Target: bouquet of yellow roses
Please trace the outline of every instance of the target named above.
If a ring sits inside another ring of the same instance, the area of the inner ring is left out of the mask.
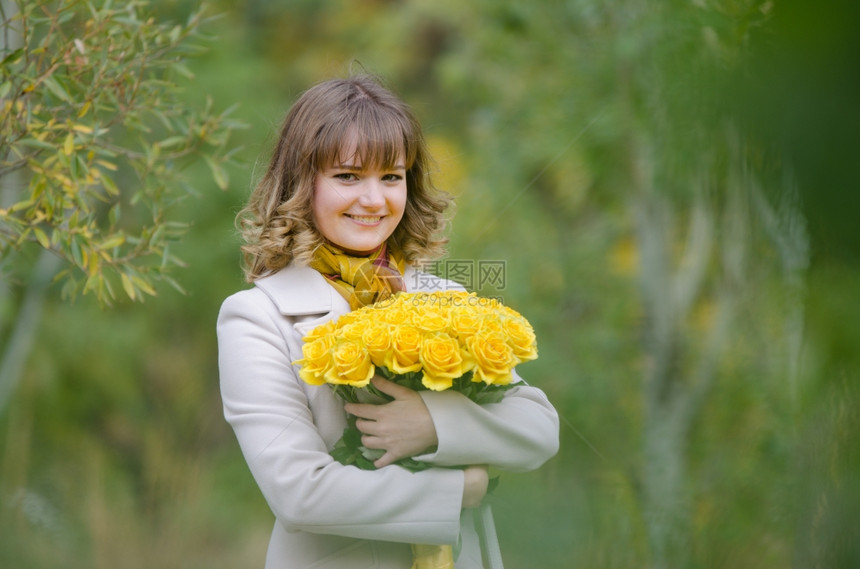
[[[497,300],[461,291],[448,290],[428,293],[399,293],[385,301],[355,310],[315,328],[304,339],[303,358],[293,363],[300,365],[299,376],[311,385],[329,384],[347,402],[358,402],[356,389],[366,389],[381,397],[369,381],[377,373],[390,380],[413,389],[445,390],[454,389],[478,403],[498,402],[511,385],[513,369],[517,364],[537,358],[535,334],[529,322],[520,314]],[[367,467],[367,461],[350,460],[358,466]]]
[[[456,390],[479,404],[499,402],[511,386],[513,369],[517,364],[537,358],[535,334],[529,322],[520,314],[496,300],[465,292],[448,290],[428,293],[399,293],[382,302],[360,308],[315,328],[304,339],[303,358],[293,363],[300,365],[299,376],[311,385],[329,384],[346,402],[359,402],[357,390],[365,390],[386,399],[369,381],[376,374],[415,390]],[[339,462],[370,470],[384,451],[368,449],[361,445],[361,434],[355,426],[355,417],[350,417],[344,434],[331,453]],[[450,549],[435,546],[414,546],[415,567],[454,567]],[[408,457],[396,463],[415,472],[429,466]]]

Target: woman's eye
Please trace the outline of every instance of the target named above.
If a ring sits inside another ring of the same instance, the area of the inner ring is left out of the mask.
[[[357,180],[357,176],[355,174],[351,173],[340,173],[333,176],[337,179],[342,181],[349,182]]]
[[[387,182],[397,182],[403,179],[403,176],[402,176],[398,174],[386,174],[382,179]]]

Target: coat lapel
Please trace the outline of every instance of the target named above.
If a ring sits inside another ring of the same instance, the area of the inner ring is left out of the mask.
[[[301,337],[318,325],[349,312],[349,306],[345,299],[331,286],[319,272],[305,265],[291,264],[276,273],[260,279],[255,283],[272,301],[282,315],[291,317],[295,320],[294,327]]]

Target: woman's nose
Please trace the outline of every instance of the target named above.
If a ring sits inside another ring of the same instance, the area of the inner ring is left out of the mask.
[[[383,206],[385,201],[381,180],[371,179],[366,179],[364,184],[362,184],[362,190],[358,199],[360,206],[368,208],[379,208]]]

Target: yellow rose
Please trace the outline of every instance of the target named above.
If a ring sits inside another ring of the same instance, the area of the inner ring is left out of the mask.
[[[335,320],[330,320],[318,326],[317,326],[308,333],[303,339],[305,343],[313,342],[315,340],[323,337],[332,335],[336,327],[336,323]]]
[[[457,335],[461,343],[465,344],[465,340],[478,332],[482,322],[482,318],[480,314],[474,310],[464,309],[452,311],[451,318],[451,328],[453,333]]]
[[[400,304],[393,305],[383,310],[381,317],[382,320],[388,323],[398,325],[411,323],[412,319],[412,309],[407,303],[398,303]]]
[[[343,323],[339,319],[337,329],[337,336],[343,339],[359,340],[362,338],[366,323],[358,321],[354,321]]]
[[[326,374],[326,382],[336,384],[348,384],[357,387],[365,387],[376,371],[365,348],[357,340],[343,339],[336,344],[332,352],[333,364]]]
[[[482,381],[487,384],[505,385],[510,383],[512,379],[511,370],[516,363],[516,359],[511,348],[506,341],[505,337],[501,332],[483,330],[479,333],[467,339],[466,344],[475,362],[473,381]]]
[[[522,318],[508,317],[502,318],[502,329],[507,336],[509,345],[512,347],[514,355],[518,358],[520,362],[533,360],[537,358],[537,350],[535,333],[531,326]]]
[[[292,363],[300,366],[299,375],[302,380],[313,385],[320,385],[325,383],[325,375],[334,364],[331,354],[331,349],[333,342],[331,336],[321,336],[315,340],[305,343],[302,347],[303,358]]]
[[[483,333],[488,333],[492,332],[504,334],[505,332],[499,317],[498,314],[487,314],[482,319],[481,327],[480,331]]]
[[[365,325],[361,335],[361,339],[371,358],[373,364],[379,366],[384,366],[386,357],[390,351],[392,342],[392,326],[385,322],[374,320],[369,322]]]
[[[361,308],[344,314],[340,316],[336,319],[336,326],[339,328],[346,326],[359,321],[365,317],[365,308]]]
[[[422,335],[418,329],[411,325],[395,326],[391,338],[391,348],[385,359],[385,366],[391,371],[396,374],[403,374],[420,369],[419,353],[422,341]]]
[[[440,332],[444,330],[448,327],[449,323],[447,315],[440,311],[434,310],[423,310],[415,314],[413,319],[413,323],[416,327],[425,332]]]
[[[444,334],[437,333],[426,336],[420,348],[419,357],[423,370],[422,384],[430,390],[441,391],[450,388],[454,379],[462,376],[472,367],[470,358],[465,360],[456,339]]]

